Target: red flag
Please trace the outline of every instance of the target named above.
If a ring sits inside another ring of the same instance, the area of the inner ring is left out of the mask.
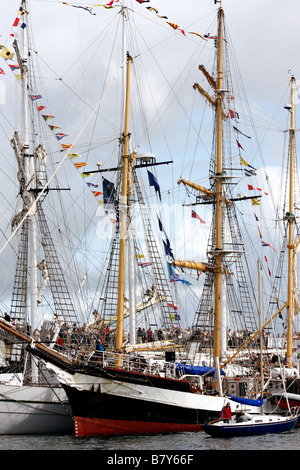
[[[262,192],[262,188],[255,188],[251,185],[248,184],[248,190],[257,190]],[[265,195],[268,195],[268,193],[264,192]]]
[[[203,223],[204,225],[205,221],[204,220],[200,218],[196,212],[192,210],[192,217],[197,219],[201,222],[199,223]]]
[[[236,140],[238,147],[242,149],[243,150],[244,150],[240,143]]]

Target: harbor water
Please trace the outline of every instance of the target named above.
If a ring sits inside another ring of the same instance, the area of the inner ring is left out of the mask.
[[[146,455],[150,456],[159,454],[173,456],[191,456],[188,463],[183,457],[181,462],[177,459],[175,463],[178,467],[178,463],[190,465],[195,464],[200,452],[205,451],[296,451],[300,449],[300,427],[283,434],[267,434],[263,436],[259,436],[228,438],[213,438],[202,432],[191,433],[189,432],[169,434],[143,435],[106,437],[76,438],[72,434],[56,435],[30,435],[0,436],[0,451],[7,451],[95,451],[99,451],[99,457],[103,452],[103,459],[107,460],[112,455],[115,459],[124,455],[141,456]],[[151,464],[159,463],[158,461]]]

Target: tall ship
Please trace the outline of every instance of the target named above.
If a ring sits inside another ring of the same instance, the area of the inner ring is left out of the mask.
[[[261,329],[259,322],[259,303],[252,285],[256,264],[248,265],[237,215],[238,203],[248,201],[257,205],[262,196],[259,188],[250,195],[235,194],[236,182],[245,177],[256,176],[254,164],[242,156],[242,140],[251,138],[239,127],[228,58],[229,40],[226,30],[224,11],[219,1],[217,9],[217,21],[213,34],[190,33],[210,44],[215,54],[214,68],[210,73],[204,65],[199,65],[198,72],[205,82],[202,87],[197,81],[190,85],[198,101],[203,99],[213,111],[213,142],[209,167],[209,186],[205,187],[182,176],[177,180],[193,197],[192,217],[203,223],[197,212],[199,205],[211,208],[212,218],[205,261],[199,261],[177,258],[167,230],[161,204],[163,197],[156,170],[172,163],[166,159],[157,159],[151,148],[142,148],[139,137],[131,130],[132,104],[138,91],[145,92],[139,88],[139,82],[132,84],[139,65],[139,53],[132,51],[137,41],[124,41],[118,75],[120,86],[124,92],[121,103],[122,131],[118,136],[117,158],[114,165],[97,161],[97,169],[84,169],[86,163],[78,160],[81,156],[76,150],[76,139],[70,144],[69,157],[94,193],[101,196],[101,222],[97,228],[100,240],[108,226],[110,238],[105,269],[99,264],[98,273],[102,288],[97,288],[98,302],[90,313],[90,319],[72,335],[74,324],[79,321],[72,308],[66,316],[60,312],[29,332],[2,320],[0,326],[12,344],[17,336],[28,353],[60,383],[70,407],[76,437],[141,433],[201,431],[205,422],[218,417],[225,403],[229,402],[234,415],[243,410],[258,415],[263,402],[259,382],[260,372],[256,362],[245,368],[245,360],[249,355],[248,344],[258,348]],[[195,272],[204,282],[191,329],[182,329],[183,309],[179,310],[180,293],[178,287],[190,287],[186,275],[188,270]],[[134,12],[118,0],[104,6],[108,8],[117,7],[124,37]],[[46,193],[42,186],[32,194],[39,194],[24,208],[22,228]],[[228,334],[232,325],[249,333],[235,345],[235,354],[231,357]],[[143,175],[156,198],[153,206],[146,197]],[[57,343],[59,322],[63,323],[66,334],[61,343]],[[168,22],[168,26],[186,35],[177,24]],[[243,354],[243,345],[247,348],[241,361],[236,360],[237,353]],[[140,97],[142,105],[142,122],[145,117],[145,103]],[[91,115],[99,117],[97,104]],[[98,104],[106,98],[104,91]],[[159,237],[155,236],[154,226],[158,229]]]
[[[36,100],[32,58],[30,54],[32,47],[28,39],[29,21],[30,14],[26,1],[22,1],[18,10],[11,28],[10,41],[1,46],[2,75],[13,72],[17,86],[16,94],[21,104],[18,108],[20,119],[10,140],[11,154],[15,160],[15,164],[10,166],[17,168],[14,183],[19,186],[16,197],[10,208],[14,206],[14,211],[10,222],[11,232],[4,244],[13,248],[6,261],[6,267],[15,269],[10,305],[6,305],[3,297],[1,308],[4,322],[20,332],[34,336],[38,333],[39,313],[42,307],[44,292],[49,289],[47,296],[48,305],[56,320],[47,326],[47,320],[44,324],[46,337],[51,330],[57,337],[65,320],[73,323],[77,321],[74,306],[52,235],[53,228],[44,210],[49,193],[53,190],[59,191],[63,188],[49,186],[46,192],[45,188],[49,183],[47,172],[47,155],[45,147],[38,139],[33,117]],[[1,330],[0,403],[1,422],[0,427],[0,434],[33,434],[70,433],[74,430],[70,406],[66,395],[58,380],[51,376],[41,363],[28,356],[23,341]],[[3,181],[3,188],[7,184]]]

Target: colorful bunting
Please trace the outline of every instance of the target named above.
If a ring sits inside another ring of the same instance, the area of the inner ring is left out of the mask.
[[[198,33],[196,32],[189,32],[189,34],[193,34],[198,36],[204,40],[207,41],[207,39]]]
[[[256,174],[255,170],[257,169],[255,168],[248,163],[242,158],[241,157],[241,162],[243,165],[249,167],[246,169],[244,169],[245,176],[255,176]]]
[[[276,249],[271,245],[263,241],[262,240],[262,245],[263,247],[267,247],[267,246],[271,248],[277,253],[278,253]]]
[[[31,95],[31,100],[34,101],[38,99],[41,99],[42,97],[42,95]]]
[[[74,166],[78,169],[82,168],[82,167],[86,166],[86,163],[85,162],[81,162],[79,163],[74,163]]]
[[[257,190],[261,192],[262,192],[262,189],[260,188],[255,188],[251,185],[248,184],[248,190]],[[264,192],[265,195],[268,195],[268,193]]]
[[[168,262],[167,262],[169,277],[170,282],[181,282],[186,285],[191,285],[191,283],[183,278],[178,269],[173,266]]]
[[[56,116],[48,115],[42,115],[43,119],[46,121],[50,119],[52,119]]]
[[[10,68],[12,71],[16,70],[20,68],[19,65],[16,65],[8,64]]]
[[[55,135],[58,140],[60,140],[66,136],[67,136],[66,134],[62,133],[56,133]],[[49,116],[48,119],[51,118],[55,117],[53,116]]]

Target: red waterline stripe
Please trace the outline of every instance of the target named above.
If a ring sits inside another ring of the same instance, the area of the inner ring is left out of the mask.
[[[165,432],[192,432],[201,431],[202,427],[198,424],[191,424],[155,422],[146,422],[132,421],[116,420],[92,418],[76,417],[74,417],[75,433],[76,437],[106,436],[113,435],[138,434],[151,434]]]

